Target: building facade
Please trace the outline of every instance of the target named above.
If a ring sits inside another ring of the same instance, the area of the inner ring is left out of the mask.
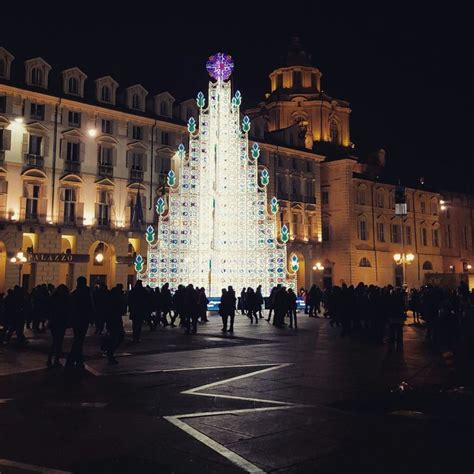
[[[176,150],[179,143],[188,144],[187,120],[198,115],[194,98],[179,102],[167,91],[152,96],[140,83],[124,88],[113,78],[108,76],[90,80],[86,73],[75,67],[56,73],[43,58],[34,58],[18,64],[10,52],[0,47],[0,292],[19,283],[28,288],[41,283],[64,283],[71,287],[78,276],[85,275],[91,284],[104,280],[109,286],[120,283],[128,287],[134,280],[133,258],[136,253],[146,254],[144,231],[148,224],[158,225],[155,209],[156,199],[167,192],[166,175],[169,170],[178,171]],[[395,184],[383,176],[385,154],[380,150],[375,160],[363,162],[355,156],[350,134],[350,107],[347,101],[333,98],[321,90],[322,75],[295,38],[281,66],[270,74],[270,91],[258,106],[247,111],[252,123],[249,140],[260,144],[259,167],[270,172],[269,197],[276,196],[280,204],[280,225],[286,224],[290,230],[288,255],[295,253],[299,257],[298,286],[369,283],[380,285],[407,283],[414,286],[422,284],[428,274],[456,273],[464,276],[473,272],[473,196],[427,190],[422,187],[406,189],[408,212],[403,219],[394,214]],[[414,261],[403,270],[393,258],[396,253],[413,253]],[[22,251],[28,260],[22,264],[9,261]]]

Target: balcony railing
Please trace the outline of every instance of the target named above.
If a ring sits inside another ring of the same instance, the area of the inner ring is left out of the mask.
[[[25,154],[25,165],[28,167],[38,168],[42,169],[44,166],[44,157],[43,157],[39,155],[31,154],[27,153],[29,154]]]
[[[132,169],[130,172],[130,181],[135,182],[143,182],[144,172],[143,170],[136,169]]]
[[[303,199],[304,203],[312,204],[316,204],[316,197],[314,196],[304,196]]]
[[[287,193],[281,192],[277,192],[277,195],[278,199],[285,200],[289,200],[289,194]]]
[[[80,173],[81,168],[81,164],[80,162],[72,161],[65,161],[64,168],[65,172],[70,173]]]
[[[113,166],[111,165],[103,165],[99,164],[98,167],[98,174],[103,177],[112,177],[113,175]]]
[[[97,225],[100,227],[110,227],[110,219],[107,217],[98,217],[97,220]]]

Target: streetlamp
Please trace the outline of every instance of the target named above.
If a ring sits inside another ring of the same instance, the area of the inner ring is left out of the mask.
[[[19,270],[19,286],[21,286],[21,277],[23,264],[27,262],[27,258],[25,257],[23,252],[19,251],[16,256],[12,257],[10,260],[11,263],[18,266]]]
[[[394,260],[397,265],[404,264],[410,264],[414,262],[415,256],[413,253],[396,253],[392,256]]]
[[[313,270],[316,271],[322,271],[324,270],[324,266],[320,263],[322,262],[315,262],[317,263],[313,266]]]

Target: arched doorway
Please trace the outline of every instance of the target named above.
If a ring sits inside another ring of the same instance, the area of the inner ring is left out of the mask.
[[[7,253],[5,244],[1,241],[0,242],[0,293],[5,293],[7,288],[6,287],[6,269]]]
[[[395,287],[402,287],[404,282],[403,266],[394,264],[394,283]]]
[[[74,286],[73,278],[74,278],[74,263],[61,263],[59,269],[59,282],[66,285],[71,291]],[[75,252],[76,241],[75,240],[75,236],[71,235],[61,235],[61,253],[70,254]]]
[[[89,247],[88,279],[91,288],[100,283],[106,284],[109,288],[115,285],[116,263],[116,255],[115,248],[110,244],[103,241],[96,241]]]

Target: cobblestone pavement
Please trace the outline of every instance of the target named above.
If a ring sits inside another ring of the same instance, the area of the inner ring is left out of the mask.
[[[29,334],[29,344],[23,350],[11,345],[0,348],[0,473],[55,472],[106,473],[207,472],[473,472],[474,462],[469,458],[474,431],[471,419],[464,420],[428,415],[417,409],[394,410],[390,403],[390,388],[404,381],[424,389],[442,384],[447,370],[443,359],[431,353],[424,344],[422,330],[412,326],[405,326],[405,347],[403,352],[391,352],[387,345],[373,346],[357,335],[345,339],[323,319],[309,318],[300,313],[298,329],[277,329],[265,321],[253,326],[245,316],[237,316],[234,336],[221,334],[219,317],[210,315],[210,322],[199,327],[197,336],[186,336],[180,328],[162,328],[154,332],[144,331],[142,343],[133,345],[129,336],[119,350],[119,365],[109,366],[99,350],[100,338],[90,335],[86,341],[87,371],[81,375],[45,368],[47,336]],[[65,343],[67,351],[72,340],[69,334]]]

